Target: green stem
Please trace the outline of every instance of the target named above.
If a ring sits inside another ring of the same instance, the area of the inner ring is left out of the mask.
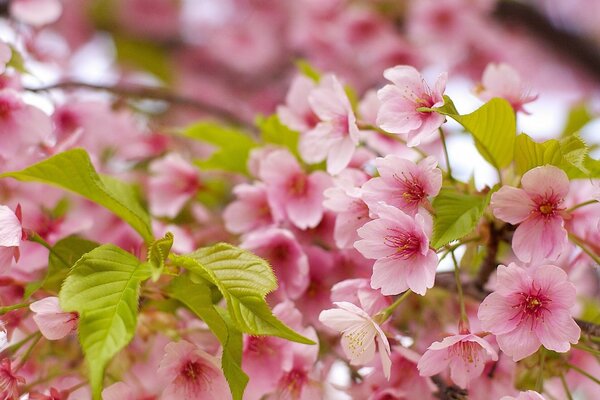
[[[587,352],[595,355],[600,356],[600,350],[595,349],[579,343],[580,344],[576,344],[572,345],[573,347]]]
[[[407,290],[394,301],[391,305],[377,313],[374,318],[378,324],[383,324],[390,317],[393,312],[410,294],[412,290]]]
[[[562,372],[560,372],[559,376],[563,387],[568,400],[573,400],[572,394],[571,393],[569,389],[566,381]]]
[[[28,307],[31,304],[29,303],[21,303],[17,304],[8,306],[0,307],[0,315],[3,315],[9,312],[14,310]]]
[[[26,362],[31,354],[31,353],[33,349],[40,340],[42,336],[40,332],[36,332],[37,335],[34,338],[34,339],[25,352],[21,358],[19,364],[15,367],[14,372],[16,373]]]
[[[587,205],[593,204],[599,202],[596,200],[589,200],[575,205],[566,210],[567,213],[570,213],[578,209]]]
[[[540,368],[538,376],[536,381],[535,390],[540,394],[543,388],[544,372],[546,356],[546,351],[544,347],[543,346],[540,350],[540,364],[539,368]]]
[[[27,240],[37,243],[41,245],[50,251],[52,251],[52,246],[44,239],[37,233],[33,231],[29,231],[27,234]]]
[[[40,333],[36,331],[32,333],[20,341],[16,343],[10,345],[4,349],[0,353],[0,358],[5,357],[7,353],[8,354],[13,354],[20,350],[20,348],[37,335]]]
[[[569,237],[571,241],[577,245],[584,252],[589,256],[590,256],[595,263],[600,265],[600,257],[593,252],[592,250],[588,249],[583,240],[577,236],[573,234],[569,233]]]
[[[574,370],[584,376],[591,380],[599,385],[600,385],[600,379],[597,378],[593,376],[587,372],[576,366],[572,364],[568,363],[566,365],[570,368]]]
[[[450,163],[448,151],[444,133],[442,128],[440,126],[438,129],[443,147],[444,155],[445,157],[447,170],[449,179],[453,182],[455,181],[455,180],[452,174],[452,171]]]
[[[460,269],[453,250],[450,252],[454,265],[454,275],[456,283],[459,300],[460,307],[461,319],[460,318],[461,323],[468,327],[468,319],[465,307],[464,298],[463,293],[462,282],[460,278]]]

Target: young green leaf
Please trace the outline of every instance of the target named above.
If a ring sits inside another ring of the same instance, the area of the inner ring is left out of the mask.
[[[176,264],[185,268],[216,286],[220,290],[227,302],[228,310],[234,323],[241,332],[257,335],[271,335],[306,344],[314,344],[314,342],[300,335],[287,326],[273,315],[265,300],[265,295],[277,288],[276,279],[267,261],[249,252],[224,243],[220,243],[213,246],[197,250],[193,253],[182,256],[172,255],[171,260]]]
[[[517,136],[515,143],[514,156],[516,171],[521,175],[535,167],[549,164],[551,165],[560,166],[563,158],[560,148],[560,143],[556,140],[551,140],[541,143],[537,143],[532,138],[525,134],[521,134]]]
[[[268,117],[261,117],[257,119],[256,123],[261,133],[261,138],[264,143],[275,144],[286,148],[295,155],[299,157],[298,149],[299,133],[296,131],[290,129],[282,123],[276,113]]]
[[[454,240],[462,238],[473,231],[476,227],[489,201],[489,196],[477,196],[460,193],[450,189],[443,189],[434,200],[432,205],[435,211],[433,234],[431,241],[431,246],[437,249]]]
[[[149,278],[149,269],[135,257],[116,246],[109,244],[100,246],[85,254],[76,262],[62,286],[59,296],[62,310],[79,313],[79,339],[87,361],[93,397],[96,400],[100,400],[104,373],[107,364],[134,336],[137,321],[139,288],[141,280]]]
[[[320,80],[322,73],[319,71],[305,59],[299,59],[295,61],[297,69],[298,67],[299,72],[316,82]]]
[[[587,105],[583,102],[577,104],[570,109],[561,137],[567,137],[572,134],[577,132],[593,119],[594,115],[590,111]]]
[[[491,164],[498,169],[506,167],[512,162],[514,145],[516,134],[516,120],[514,111],[510,105],[506,100],[499,98],[494,98],[472,113],[464,115],[459,115],[452,101],[448,96],[444,96],[445,104],[441,107],[433,110],[443,114],[452,118],[462,125],[474,138],[476,146],[483,157]]]
[[[76,193],[108,209],[128,223],[139,233],[146,242],[151,242],[153,238],[149,216],[139,203],[134,191],[130,186],[113,178],[98,175],[86,151],[82,149],[72,149],[56,155],[33,165],[20,171],[8,172],[0,174],[0,178],[9,177],[22,181],[35,181],[59,187]]]
[[[183,132],[184,136],[211,144],[217,148],[208,159],[200,160],[196,160],[195,164],[204,169],[216,169],[247,174],[247,163],[250,151],[258,145],[246,132],[232,128],[222,126],[216,123],[208,122],[201,122],[187,127]]]
[[[147,260],[150,265],[152,273],[152,277],[153,281],[157,281],[161,274],[164,268],[165,261],[168,256],[170,251],[173,244],[173,235],[171,232],[167,232],[164,237],[156,240],[151,244],[148,250]]]
[[[215,335],[223,347],[223,352],[221,360],[221,366],[229,385],[234,400],[241,400],[248,381],[248,377],[241,368],[243,346],[242,335],[235,327],[228,317],[227,311],[213,305],[210,288],[203,282],[194,283],[186,276],[179,276],[172,280],[166,290],[169,295],[183,304],[204,321]]]

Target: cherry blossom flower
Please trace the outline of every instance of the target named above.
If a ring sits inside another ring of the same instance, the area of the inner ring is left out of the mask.
[[[303,75],[298,75],[293,79],[286,97],[286,104],[277,107],[277,111],[280,121],[291,129],[304,133],[314,128],[319,122],[319,117],[315,114],[308,101],[309,96],[312,90],[316,89],[316,83],[311,79]]]
[[[182,341],[169,343],[165,347],[165,354],[160,363],[158,373],[166,376],[170,381],[163,393],[164,398],[185,400],[216,399],[231,399],[230,391],[220,366],[219,360],[205,352],[190,342]]]
[[[419,294],[424,295],[427,289],[433,287],[438,259],[436,254],[429,246],[429,240],[426,232],[430,232],[432,223],[420,214],[416,214],[414,219],[395,207],[382,204],[377,209],[378,218],[367,223],[357,231],[362,240],[356,242],[354,246],[364,257],[375,260],[371,282],[373,288],[381,288],[381,292],[385,295],[394,295],[409,289]]]
[[[331,309],[322,311],[319,316],[319,320],[325,325],[332,329],[342,332],[341,345],[346,355],[350,360],[351,364],[358,365],[363,365],[371,361],[374,357],[376,349],[376,342],[385,375],[388,379],[390,375],[391,363],[390,356],[391,352],[388,340],[384,333],[379,326],[364,310],[353,304],[348,302],[334,302],[338,309]]]
[[[17,206],[15,212],[5,205],[0,205],[0,271],[4,271],[9,268],[13,260],[18,261],[20,256],[20,252],[19,248],[21,241],[25,239],[26,235],[22,227],[22,222],[21,209],[20,205]]]
[[[446,337],[442,341],[431,344],[418,363],[418,368],[422,376],[432,376],[441,372],[449,367],[452,381],[459,386],[463,388],[467,388],[470,381],[480,376],[484,369],[486,361],[490,360],[497,361],[498,357],[497,353],[489,343],[476,335],[467,332],[465,333]]]
[[[223,217],[227,230],[233,233],[239,234],[248,232],[273,225],[274,222],[267,196],[266,186],[262,182],[258,182],[252,185],[248,184],[242,184],[238,185],[233,189],[233,193],[237,196],[237,200],[229,204],[225,209],[223,213]]]
[[[78,323],[78,314],[74,312],[64,312],[60,307],[58,297],[47,297],[29,305],[29,308],[35,313],[33,318],[40,331],[45,338],[49,340],[59,340],[76,330]]]
[[[540,261],[544,259],[556,260],[568,242],[567,232],[564,228],[563,209],[562,204],[569,190],[569,181],[565,172],[555,166],[547,165],[534,168],[525,173],[521,180],[522,189],[509,186],[504,186],[491,196],[491,205],[494,216],[513,225],[520,224],[515,231],[512,242],[512,247],[515,254],[521,261],[526,262]]]
[[[570,348],[570,343],[577,344],[581,332],[571,315],[570,309],[575,305],[576,295],[575,285],[568,281],[565,271],[553,265],[542,265],[532,266],[526,269],[512,263],[508,266],[500,265],[497,271],[497,289],[485,298],[479,308],[478,314],[482,328],[496,335],[499,348],[516,362],[534,353],[542,345],[548,349],[558,352],[567,352]]]
[[[14,400],[19,399],[19,392],[18,385],[22,385],[26,383],[26,381],[24,377],[16,375],[16,373],[12,371],[11,360],[6,358],[0,361],[0,398],[8,400]]]
[[[5,72],[7,63],[9,62],[12,56],[12,51],[10,47],[5,43],[1,41],[0,42],[0,74]]]
[[[316,227],[322,219],[323,213],[323,192],[331,183],[331,179],[326,173],[319,171],[309,174],[305,173],[294,157],[287,150],[277,150],[268,154],[266,158],[261,162],[259,175],[266,185],[268,198],[274,215],[278,218],[285,216],[298,228],[303,229]]]
[[[14,158],[15,154],[27,155],[37,146],[47,146],[51,147],[53,144],[52,131],[52,125],[50,117],[37,107],[24,103],[16,91],[9,89],[0,90],[0,156],[9,159]]]
[[[374,162],[381,177],[372,178],[362,186],[364,200],[372,208],[380,202],[393,206],[412,216],[419,212],[419,208],[427,202],[428,196],[437,196],[442,184],[442,174],[434,157],[430,156],[422,160],[418,164],[395,155],[389,155],[383,158],[376,158]]]
[[[525,392],[520,392],[516,397],[510,396],[505,396],[500,399],[501,400],[545,400],[545,399],[542,395],[537,392],[530,390],[529,390]]]
[[[387,132],[404,135],[409,147],[418,146],[422,141],[426,140],[444,123],[445,119],[443,115],[433,112],[422,112],[417,109],[424,107],[430,108],[440,107],[444,104],[443,95],[446,83],[447,75],[442,73],[437,79],[433,92],[428,86],[421,75],[413,66],[397,66],[384,71],[384,77],[394,84],[386,85],[377,92],[381,103],[377,118],[377,125]]]
[[[289,230],[275,228],[272,228],[251,233],[245,237],[240,247],[248,249],[259,256],[268,260],[272,266],[280,284],[279,290],[286,296],[292,299],[296,299],[302,295],[308,287],[309,281],[308,269],[309,269],[307,256],[293,234]]]
[[[62,3],[58,0],[15,0],[10,2],[10,14],[15,18],[27,24],[32,25],[37,27],[55,22],[60,16],[62,12]]]
[[[337,213],[334,231],[334,239],[338,248],[352,248],[355,241],[359,239],[356,230],[370,220],[368,207],[362,198],[362,192],[360,188],[354,185],[364,182],[365,178],[361,175],[355,174],[347,174],[335,180],[335,186],[324,191],[325,198],[323,205],[328,209]]]
[[[372,288],[371,287],[368,279],[348,279],[335,284],[331,289],[331,300],[334,302],[339,302],[344,301],[352,303],[358,306],[368,314],[373,315],[390,305],[390,298],[382,295],[380,291]]]
[[[153,162],[149,168],[153,176],[150,177],[148,184],[148,193],[151,212],[155,215],[173,218],[179,213],[187,201],[193,197],[201,186],[200,180],[198,176],[199,171],[177,154],[173,153],[168,155],[164,158]]]
[[[38,391],[34,391],[29,394],[29,400],[67,400],[71,393],[67,390],[59,390],[53,387],[52,387],[47,391],[47,395]],[[129,398],[125,395],[124,397],[120,397],[119,399],[124,400],[137,400],[133,398]],[[103,400],[118,399],[115,397],[109,398],[104,396],[105,391],[103,391]]]
[[[516,113],[520,111],[528,114],[522,106],[537,99],[538,95],[531,95],[525,88],[520,76],[517,71],[507,64],[503,63],[498,64],[489,63],[483,73],[481,84],[476,90],[477,96],[485,102],[495,97],[500,97],[506,99],[511,105]]]
[[[343,87],[334,76],[329,75],[322,78],[317,88],[312,91],[309,97],[309,102],[313,110],[320,120],[316,127],[300,137],[299,150],[303,159],[309,163],[317,163],[327,159],[327,171],[333,175],[338,174],[349,164],[359,140],[359,132],[352,107]]]

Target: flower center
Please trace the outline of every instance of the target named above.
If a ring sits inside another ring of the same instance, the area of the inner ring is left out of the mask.
[[[281,398],[290,398],[294,399],[299,398],[303,387],[308,380],[306,372],[298,369],[294,369],[286,374],[281,378],[281,390],[282,394],[289,394],[289,396],[281,396]]]
[[[473,363],[479,360],[479,351],[478,345],[472,342],[468,341],[461,341],[451,347],[450,352],[460,357],[464,360],[469,363]]]
[[[404,200],[412,204],[416,204],[420,202],[426,195],[423,186],[413,174],[411,174],[408,176],[403,172],[401,175],[395,174],[393,176],[401,185],[402,194],[401,195]]]
[[[530,291],[526,293],[524,292],[519,293],[519,300],[517,304],[512,307],[519,310],[520,321],[530,319],[533,327],[539,319],[544,317],[545,312],[549,311],[548,306],[552,300],[543,294],[540,289],[536,289],[532,287]]]
[[[199,363],[191,361],[189,361],[181,368],[181,373],[187,380],[192,381],[196,381],[197,378],[202,375],[202,367]]]
[[[545,218],[549,218],[553,217],[558,214],[561,210],[560,205],[564,199],[559,198],[556,194],[550,193],[541,198],[541,196],[534,200],[536,207],[533,211],[541,217]]]
[[[398,229],[387,229],[392,233],[384,237],[384,243],[388,246],[396,249],[396,251],[393,256],[398,258],[407,259],[413,256],[419,251],[421,242],[417,236],[413,233]]]
[[[295,196],[300,196],[305,194],[307,190],[307,180],[305,174],[296,174],[291,180],[288,186],[289,193]]]
[[[539,211],[543,214],[547,215],[553,213],[554,209],[554,207],[553,205],[549,203],[546,203],[539,206]]]

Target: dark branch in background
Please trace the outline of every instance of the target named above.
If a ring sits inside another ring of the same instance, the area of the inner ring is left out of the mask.
[[[482,265],[479,270],[478,276],[474,283],[480,291],[483,290],[491,275],[497,268],[498,264],[497,257],[498,248],[500,240],[500,236],[503,230],[503,227],[499,230],[496,229],[493,221],[490,221],[488,225],[489,229],[489,239],[487,245],[487,253]]]
[[[434,384],[438,387],[438,391],[437,396],[440,400],[464,400],[468,399],[467,395],[468,395],[467,391],[457,386],[453,385],[448,385],[443,378],[442,379],[439,375],[435,375],[431,377]]]
[[[492,16],[505,26],[514,29],[524,29],[539,41],[545,44],[546,48],[554,52],[562,59],[566,59],[575,63],[597,81],[600,82],[600,48],[590,40],[556,26],[551,23],[545,15],[532,5],[521,2],[507,0],[498,2]]]
[[[164,88],[148,86],[127,84],[119,85],[100,85],[74,81],[64,81],[46,86],[34,88],[26,88],[27,91],[36,92],[40,92],[58,89],[66,90],[85,89],[97,91],[104,91],[116,95],[130,98],[155,100],[164,101],[173,105],[188,107],[195,109],[201,112],[206,113],[234,124],[247,127],[252,127],[252,123],[241,118],[233,112],[217,105],[208,102],[179,95]]]

